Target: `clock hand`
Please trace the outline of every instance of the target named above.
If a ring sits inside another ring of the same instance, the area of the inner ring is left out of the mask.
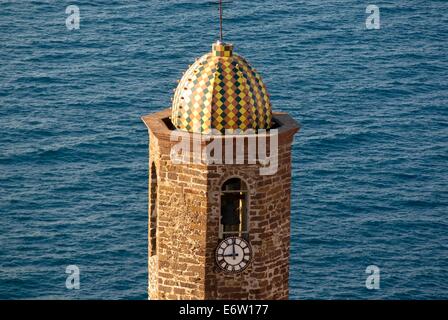
[[[224,257],[237,257],[240,255],[237,253],[233,254],[226,254],[222,256]]]
[[[235,244],[236,240],[237,239],[233,238],[233,245],[232,249],[233,259],[235,260],[236,255],[234,254],[236,254],[235,249]]]

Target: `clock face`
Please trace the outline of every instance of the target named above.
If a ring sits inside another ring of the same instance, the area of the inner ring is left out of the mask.
[[[226,272],[232,273],[236,273],[241,272],[246,269],[250,262],[252,258],[252,251],[249,243],[245,239],[238,237],[229,237],[220,242],[216,250],[216,261],[219,267]]]

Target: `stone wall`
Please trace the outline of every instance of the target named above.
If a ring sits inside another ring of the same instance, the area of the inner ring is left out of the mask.
[[[290,145],[282,145],[279,151],[279,170],[275,175],[265,176],[259,174],[259,165],[217,165],[208,167],[209,203],[207,234],[206,283],[206,299],[288,299],[288,293],[290,222],[290,196],[291,168]],[[248,213],[249,231],[249,238],[253,253],[252,262],[246,270],[239,274],[227,274],[222,272],[215,263],[215,249],[219,242],[218,233],[220,210],[220,192],[222,184],[231,177],[238,177],[245,181],[249,189]]]
[[[291,146],[292,138],[298,127],[279,134],[279,165],[277,174],[266,176],[259,175],[260,165],[196,164],[173,164],[170,158],[170,152],[174,143],[169,140],[169,129],[164,127],[161,118],[165,115],[161,113],[150,116],[144,120],[150,130],[150,168],[154,162],[158,174],[157,223],[157,246],[156,255],[150,256],[148,261],[149,281],[148,291],[150,299],[288,299],[290,223]],[[245,181],[249,189],[248,215],[249,225],[249,238],[253,251],[253,259],[249,267],[240,274],[228,274],[221,272],[215,262],[215,250],[219,242],[220,192],[222,184],[230,177],[238,177]],[[149,219],[149,230],[154,219]],[[149,240],[149,253],[152,248]]]
[[[151,154],[150,159],[155,159],[158,172],[158,182],[157,257],[150,257],[149,268],[149,277],[150,281],[149,290],[150,299],[205,299],[205,294],[204,278],[205,274],[205,255],[207,212],[207,171],[205,165],[178,165],[172,164],[169,154],[171,143],[167,141],[161,141],[151,134]]]

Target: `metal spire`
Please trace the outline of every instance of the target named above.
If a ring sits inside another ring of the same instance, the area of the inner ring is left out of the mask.
[[[220,0],[219,3],[220,20],[220,41],[222,44],[223,40],[223,15],[222,4],[222,0]]]

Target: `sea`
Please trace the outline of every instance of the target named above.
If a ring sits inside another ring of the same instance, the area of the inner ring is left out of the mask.
[[[448,2],[444,0],[299,1],[281,0],[224,1],[223,23],[224,41],[234,43],[235,52],[245,57],[261,74],[270,93],[274,111],[286,111],[302,125],[293,145],[292,171],[290,299],[448,299]],[[22,1],[0,0],[0,299],[147,299],[148,131],[139,117],[169,107],[176,81],[194,60],[209,51],[219,35],[219,16],[217,0],[139,1],[96,0]],[[73,264],[79,268],[80,289],[67,289],[67,267]],[[74,28],[72,12],[71,4],[79,10],[79,29]]]

